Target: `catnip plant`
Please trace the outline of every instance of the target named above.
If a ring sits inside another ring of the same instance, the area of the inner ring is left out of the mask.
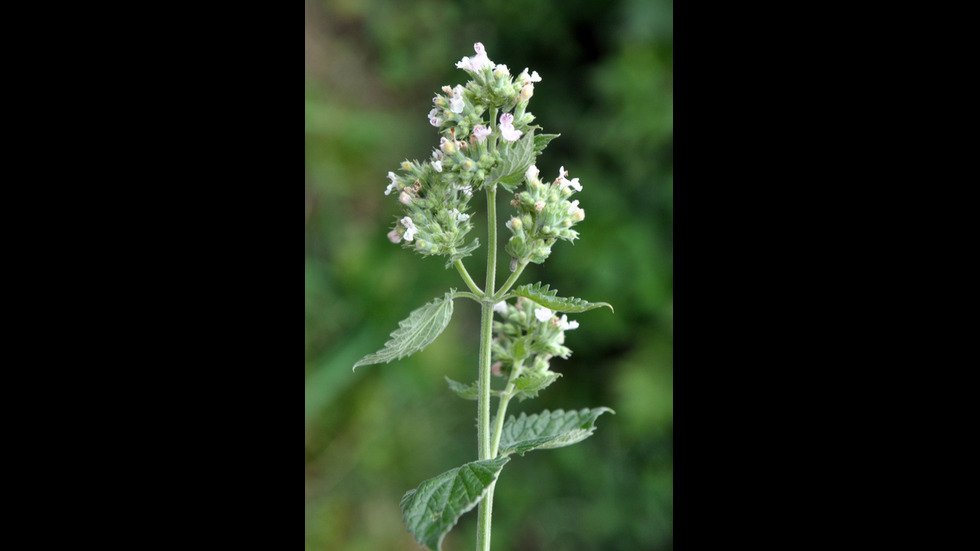
[[[437,551],[460,516],[478,506],[477,551],[489,551],[494,487],[501,471],[515,453],[522,456],[528,451],[564,447],[584,440],[594,432],[596,419],[611,408],[544,411],[536,414],[505,418],[510,401],[533,398],[562,375],[550,369],[553,358],[567,359],[572,352],[565,344],[565,332],[580,326],[566,315],[611,305],[561,297],[542,282],[514,287],[528,263],[543,264],[558,240],[574,241],[579,234],[573,229],[586,215],[572,195],[583,190],[578,178],[571,179],[563,166],[554,180],[543,179],[534,161],[557,134],[539,134],[527,106],[541,77],[526,68],[514,78],[506,65],[492,63],[481,43],[474,44],[475,57],[465,57],[455,65],[472,77],[465,85],[446,86],[434,98],[428,121],[440,133],[440,142],[428,161],[403,161],[400,172],[389,172],[386,194],[395,197],[403,209],[387,239],[424,256],[447,256],[446,268],[455,267],[469,291],[451,290],[410,313],[380,351],[361,358],[354,366],[385,363],[416,353],[434,341],[450,322],[455,298],[471,299],[482,306],[477,380],[469,385],[446,378],[450,390],[465,399],[477,401],[478,458],[421,483],[402,497],[401,507],[407,528],[419,543]],[[468,203],[481,190],[487,197],[488,246],[485,283],[481,289],[461,262],[479,248],[478,239],[466,240],[473,225]],[[501,189],[514,196],[509,203],[514,210],[505,224],[510,236],[504,249],[509,257],[510,276],[498,287],[495,278],[497,263],[497,192]],[[491,417],[491,398],[497,398],[496,416]],[[493,387],[492,376],[505,381]]]

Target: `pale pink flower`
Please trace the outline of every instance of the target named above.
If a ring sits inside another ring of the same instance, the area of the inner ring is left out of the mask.
[[[487,128],[482,125],[476,125],[473,129],[473,136],[475,136],[478,142],[482,142],[485,138],[491,134],[491,129]]]
[[[437,127],[441,126],[443,122],[442,118],[438,116],[440,114],[441,110],[437,108],[433,108],[428,114],[430,125]]]
[[[477,54],[474,58],[463,57],[462,60],[456,63],[456,67],[473,72],[478,72],[487,67],[493,68],[495,65],[488,57],[485,51],[483,44],[478,42],[474,44],[474,49]]]
[[[513,142],[519,139],[524,132],[515,129],[513,125],[513,114],[509,113],[504,113],[500,118],[500,132],[505,141]]]
[[[387,236],[391,242],[396,244],[402,241],[402,237],[400,233],[399,233],[397,228],[387,234]]]

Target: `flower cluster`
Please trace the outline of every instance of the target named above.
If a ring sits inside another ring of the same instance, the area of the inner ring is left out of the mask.
[[[441,156],[437,151],[431,162],[422,163],[406,161],[402,163],[402,175],[389,172],[390,183],[385,191],[385,195],[396,195],[407,214],[399,218],[394,229],[389,232],[388,237],[393,243],[401,243],[406,247],[413,248],[422,255],[459,255],[475,249],[478,244],[474,242],[468,245],[464,243],[466,234],[472,229],[470,215],[466,213],[468,202],[472,195],[471,189],[453,186],[441,178]]]
[[[525,174],[526,188],[516,194],[511,204],[517,209],[518,215],[511,218],[506,225],[513,235],[507,243],[506,250],[514,259],[529,259],[530,262],[541,263],[550,255],[552,245],[560,238],[572,242],[578,237],[578,232],[570,228],[585,218],[585,212],[579,205],[579,200],[569,201],[571,194],[583,190],[578,178],[567,180],[568,173],[561,167],[558,177],[550,183],[543,183],[538,177],[540,172],[533,164]]]
[[[423,163],[404,161],[400,175],[390,171],[386,195],[394,195],[405,208],[405,215],[398,218],[395,226],[388,235],[390,240],[425,255],[435,254],[451,256],[449,263],[472,252],[479,245],[475,240],[464,245],[465,236],[472,227],[465,209],[474,189],[497,185],[490,172],[503,161],[498,145],[512,143],[533,130],[529,125],[535,117],[525,110],[534,90],[534,83],[542,81],[537,72],[528,73],[528,68],[513,78],[506,65],[492,63],[481,43],[475,43],[474,48],[477,56],[464,58],[455,65],[473,77],[466,85],[446,86],[433,99],[434,106],[428,114],[429,123],[439,129],[441,135],[439,147],[433,151],[431,159]],[[497,120],[484,118],[488,114]]]
[[[552,311],[519,296],[514,304],[500,302],[494,305],[494,311],[502,317],[504,321],[494,321],[493,329],[497,336],[492,347],[493,371],[496,375],[516,377],[521,376],[541,376],[550,374],[550,359],[556,356],[566,359],[571,355],[571,350],[564,346],[564,331],[575,329],[579,326],[578,321],[569,321],[566,314],[559,317]]]

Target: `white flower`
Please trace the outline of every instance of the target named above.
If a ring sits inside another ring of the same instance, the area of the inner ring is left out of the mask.
[[[449,214],[458,221],[461,222],[468,220],[470,217],[470,215],[461,212],[455,208],[451,210]]]
[[[465,185],[454,184],[454,189],[461,191],[468,197],[472,196],[472,185]]]
[[[539,82],[542,80],[536,70],[530,75],[528,75],[528,68],[525,68],[518,78],[522,86],[534,82]]]
[[[506,141],[513,142],[519,139],[522,134],[522,132],[514,128],[513,123],[513,114],[509,113],[504,113],[500,118],[500,131],[502,136]]]
[[[386,192],[385,190],[385,195],[389,195],[392,191],[396,191],[398,182],[397,181],[397,176],[390,170],[387,176],[392,182],[387,186]]]
[[[461,85],[457,85],[453,90],[453,95],[450,101],[450,110],[454,113],[458,114],[463,112],[465,105],[463,99],[463,95],[464,89]]]
[[[431,163],[433,167],[437,172],[441,172],[443,171],[442,164],[441,160],[436,160]]]
[[[535,165],[531,165],[527,170],[525,174],[526,179],[529,181],[536,179],[539,173],[539,169]]]
[[[558,180],[560,189],[565,189],[563,188],[569,187],[578,192],[582,191],[582,187],[577,177],[569,181],[565,177],[568,173],[565,171],[563,165],[560,169],[560,172]]]
[[[477,54],[474,58],[463,57],[462,60],[456,63],[456,67],[473,72],[478,72],[487,67],[495,68],[495,65],[488,57],[485,51],[483,44],[478,42],[474,44],[474,49]]]
[[[417,230],[415,226],[410,217],[405,216],[400,221],[401,225],[406,228],[404,239],[407,241],[412,241]]]
[[[402,240],[402,236],[401,236],[396,228],[387,234],[387,236],[391,242],[397,244]]]
[[[442,125],[443,119],[438,116],[440,113],[440,109],[434,107],[428,114],[430,124],[433,126],[438,127]]]
[[[495,66],[494,74],[496,77],[501,78],[505,76],[511,76],[508,67],[504,64],[499,64]]]
[[[412,196],[408,192],[403,190],[399,196],[399,201],[407,206],[411,205],[413,200]]]
[[[573,321],[569,322],[566,315],[564,313],[559,321],[559,327],[562,331],[569,330],[577,329],[579,327],[579,323],[577,321]]]
[[[487,128],[482,125],[476,125],[473,129],[473,136],[475,136],[478,142],[482,142],[485,138],[491,134],[491,129]]]
[[[501,301],[493,305],[493,310],[503,315],[507,315],[507,308],[506,301]]]
[[[542,322],[546,322],[550,320],[553,316],[553,311],[545,307],[541,307],[536,309],[534,313],[538,321]]]

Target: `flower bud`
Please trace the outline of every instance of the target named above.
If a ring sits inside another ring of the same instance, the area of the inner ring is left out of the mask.
[[[516,257],[512,257],[510,264],[510,270],[511,272],[515,272],[517,270],[518,266],[518,260]]]
[[[541,212],[544,208],[545,206],[545,202],[541,201],[537,201],[539,202],[534,203],[534,208],[537,212]]]
[[[453,92],[453,90],[450,86],[446,85],[442,87],[442,91],[448,95],[451,95]]]
[[[511,229],[515,231],[519,230],[522,226],[522,222],[520,218],[512,217],[506,225]]]
[[[406,171],[410,171],[413,167],[412,163],[408,162],[410,161],[405,160],[401,165],[402,169]]]
[[[572,220],[575,222],[579,222],[583,220],[585,216],[584,209],[579,209],[573,213],[572,216]]]
[[[531,165],[526,171],[525,176],[528,181],[536,179],[539,173],[538,169],[535,165]]]
[[[456,151],[456,147],[452,140],[448,139],[444,137],[441,140],[440,148],[447,154],[454,154]]]
[[[527,101],[533,96],[534,88],[533,84],[527,83],[521,90],[520,97],[522,101]]]
[[[400,233],[398,227],[387,234],[387,236],[391,242],[396,244],[402,241],[402,234]]]
[[[405,205],[408,206],[412,204],[412,198],[410,194],[403,190],[399,196],[399,201]]]
[[[462,164],[462,167],[467,171],[472,171],[476,168],[476,164],[470,159],[466,159]]]

